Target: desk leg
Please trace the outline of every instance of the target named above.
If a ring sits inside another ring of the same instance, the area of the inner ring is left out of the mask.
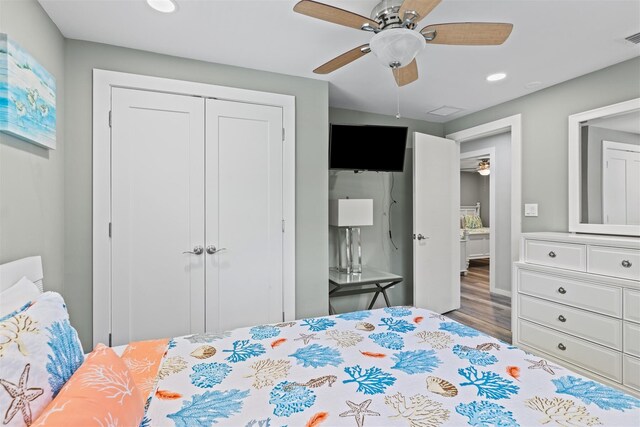
[[[371,310],[373,307],[375,303],[380,292],[381,291],[377,290],[368,308],[368,310]]]
[[[336,313],[335,309],[333,307],[329,301],[329,314],[331,315],[335,315]]]
[[[382,287],[378,284],[375,285],[379,288],[381,293],[382,293],[386,303],[387,307],[391,307],[391,305],[388,296],[386,292],[386,287],[384,288]]]

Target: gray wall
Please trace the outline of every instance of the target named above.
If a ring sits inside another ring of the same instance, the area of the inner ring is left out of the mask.
[[[467,142],[463,142],[460,146],[461,153],[476,151],[491,147],[495,148],[495,156],[491,158],[491,172],[489,178],[495,180],[495,212],[493,213],[494,231],[490,238],[495,240],[495,259],[491,259],[491,266],[492,274],[495,274],[495,289],[511,292],[511,268],[512,264],[511,253],[511,133],[507,132]],[[481,201],[481,212],[485,210],[485,207],[489,207],[490,200]],[[485,187],[489,187],[488,179]]]
[[[522,203],[539,203],[539,217],[522,217],[522,231],[568,231],[568,195],[567,150],[568,116],[576,113],[635,98],[640,96],[640,58],[635,58],[522,97],[452,121],[444,125],[447,134],[520,113],[522,117]]]
[[[582,218],[582,222],[596,224],[603,224],[602,183],[602,168],[603,140],[640,145],[640,135],[616,130],[603,128],[591,125],[587,127],[587,146],[585,151],[583,144],[582,153],[587,153],[587,160],[586,158],[587,170],[582,171],[583,187],[585,179],[587,181],[586,190],[586,196],[587,200],[582,199],[582,206],[588,206],[588,212]]]
[[[407,126],[409,130],[404,171],[393,174],[394,184],[393,197],[397,202],[391,210],[391,228],[397,251],[389,241],[389,215],[390,191],[392,175],[388,173],[367,172],[355,174],[349,171],[329,171],[329,199],[348,198],[370,198],[374,200],[374,226],[362,228],[363,263],[378,269],[395,273],[403,276],[404,281],[390,290],[390,302],[395,305],[407,305],[412,303],[413,287],[413,245],[412,241],[413,225],[412,161],[413,132],[420,132],[438,136],[443,135],[443,125],[415,120],[342,109],[330,108],[329,113],[329,122],[337,124],[370,124],[400,126]],[[366,308],[371,298],[371,294],[336,298],[331,301],[338,312],[343,312]],[[337,266],[337,230],[330,226],[329,245],[329,266]],[[381,297],[375,306],[384,306],[384,301]]]
[[[45,275],[45,286],[47,290],[63,291],[66,287],[64,280],[64,172],[66,148],[65,139],[65,87],[64,40],[57,28],[35,0],[12,1],[0,0],[0,32],[6,33],[26,50],[56,78],[57,94],[57,150],[48,150],[0,132],[0,264],[31,255],[42,255]]]
[[[476,172],[460,171],[460,206],[471,206],[479,202],[481,203],[480,214],[482,221],[484,227],[490,227],[490,182],[491,176],[482,176]]]
[[[287,94],[296,96],[296,171],[296,317],[327,315],[328,263],[328,214],[327,210],[328,190],[327,174],[328,162],[328,86],[326,82],[167,56],[153,53],[81,41],[67,40],[65,61],[67,82],[66,101],[68,122],[66,163],[72,167],[66,168],[65,263],[66,300],[76,327],[85,346],[92,341],[92,254],[91,250],[92,200],[91,184],[92,180],[92,69],[96,68]]]

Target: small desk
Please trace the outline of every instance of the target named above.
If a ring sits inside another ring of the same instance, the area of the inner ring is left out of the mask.
[[[376,301],[379,294],[382,293],[386,303],[387,307],[391,306],[386,290],[402,281],[403,277],[398,275],[373,269],[368,267],[363,267],[362,273],[355,273],[349,274],[340,272],[335,268],[329,269],[329,283],[334,287],[329,292],[329,298],[334,297],[353,295],[368,293],[375,293],[368,308],[372,309]],[[347,290],[346,287],[365,286],[361,289],[357,289]],[[329,310],[330,314],[335,314],[335,310],[329,302]]]

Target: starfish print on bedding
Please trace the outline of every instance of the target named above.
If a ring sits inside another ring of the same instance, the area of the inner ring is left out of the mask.
[[[549,365],[547,361],[543,359],[541,359],[538,361],[531,360],[529,359],[524,359],[531,363],[533,364],[527,368],[530,369],[541,369],[548,373],[552,375],[556,375],[553,369],[562,369],[561,367],[552,365]]]
[[[303,340],[304,344],[305,345],[306,345],[312,340],[316,340],[320,339],[316,337],[316,333],[307,334],[301,333],[299,334],[300,338],[293,339],[295,340],[293,341],[302,340]]]
[[[44,390],[41,388],[27,388],[28,379],[30,368],[30,364],[26,364],[19,381],[17,385],[1,378],[0,383],[9,394],[11,396],[12,400],[6,413],[3,424],[7,424],[11,421],[18,411],[22,411],[23,420],[28,427],[32,424],[32,414],[30,406],[30,403],[43,394]]]
[[[364,423],[364,419],[366,415],[375,416],[380,416],[380,414],[376,412],[369,410],[368,408],[372,401],[371,399],[367,399],[361,403],[357,404],[351,401],[346,400],[346,404],[350,407],[350,410],[339,414],[340,417],[349,417],[354,416],[355,420],[358,427],[363,427]]]

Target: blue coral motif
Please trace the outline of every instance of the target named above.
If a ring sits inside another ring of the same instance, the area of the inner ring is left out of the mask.
[[[243,361],[249,359],[249,358],[258,356],[265,353],[264,345],[257,343],[250,344],[250,340],[241,340],[239,341],[233,341],[233,350],[223,350],[223,352],[228,352],[232,354],[224,360],[234,363]]]
[[[270,393],[270,397],[269,404],[274,404],[275,406],[273,413],[277,416],[281,416],[288,417],[297,412],[301,412],[310,407],[314,404],[316,397],[313,391],[305,386],[300,386],[295,383],[285,381],[278,384]]]
[[[497,363],[498,359],[493,355],[487,352],[457,344],[452,349],[453,353],[462,359],[467,359],[470,363],[474,365],[485,366],[491,365]]]
[[[335,349],[317,344],[313,344],[299,349],[294,353],[288,356],[297,358],[298,364],[303,364],[303,367],[311,367],[315,368],[327,366],[328,365],[337,366],[344,362],[339,351]]]
[[[174,422],[176,427],[198,427],[209,426],[217,423],[219,418],[228,418],[241,411],[243,404],[242,400],[246,398],[249,394],[249,390],[243,391],[234,389],[227,391],[207,391],[202,394],[195,394],[191,401],[183,401],[183,407],[177,412],[166,416]]]
[[[396,378],[377,367],[373,367],[368,369],[363,370],[359,365],[351,367],[347,367],[343,370],[352,378],[348,380],[342,380],[345,384],[354,382],[358,384],[357,392],[362,392],[365,394],[380,394],[385,392],[386,387],[391,386],[395,383]]]
[[[230,366],[224,363],[201,363],[193,366],[193,372],[190,376],[191,381],[194,386],[205,388],[210,388],[221,383],[232,370]]]
[[[412,312],[412,311],[405,307],[386,307],[388,308],[384,308],[384,311],[393,317],[400,317],[411,316]]]
[[[567,394],[580,399],[586,404],[592,403],[605,410],[614,409],[621,411],[640,407],[640,400],[630,395],[625,394],[617,390],[596,382],[572,376],[565,376],[551,381],[556,387],[556,393]]]
[[[404,333],[412,331],[416,329],[416,326],[406,321],[406,320],[390,318],[381,318],[382,323],[377,326],[387,326],[389,331]]]
[[[514,418],[511,411],[507,411],[505,407],[489,401],[483,400],[481,401],[474,401],[468,404],[461,403],[455,408],[458,413],[469,418],[468,424],[477,427],[487,427],[491,426],[502,427],[520,427]]]
[[[304,319],[301,323],[302,326],[309,326],[309,331],[316,332],[323,331],[332,327],[335,326],[336,322],[332,320],[324,318],[311,318],[309,319]]]
[[[460,324],[456,322],[444,322],[440,324],[439,329],[462,337],[475,337],[481,335],[478,331],[465,325]]]
[[[439,366],[442,362],[436,355],[435,350],[417,350],[413,351],[407,351],[393,354],[392,359],[397,363],[390,369],[397,369],[409,374],[427,373],[431,372]]]
[[[45,368],[50,375],[48,381],[54,397],[84,361],[84,356],[82,350],[79,345],[79,340],[75,331],[67,319],[61,321],[55,322],[46,328],[49,335],[48,345],[52,352],[46,356],[48,360]]]
[[[382,347],[387,348],[393,350],[400,350],[404,348],[404,344],[402,336],[396,333],[392,332],[386,332],[382,333],[378,333],[370,334],[369,337],[375,342]]]
[[[370,311],[354,311],[356,312],[352,312],[341,314],[337,316],[336,317],[340,319],[347,320],[357,321],[366,319],[366,318],[370,317],[371,313]]]
[[[477,395],[486,397],[488,399],[497,399],[510,398],[509,394],[517,394],[520,388],[510,380],[503,378],[497,373],[489,371],[483,371],[479,373],[475,367],[471,367],[458,369],[458,373],[462,376],[466,378],[468,382],[459,383],[462,386],[474,385],[477,389]]]
[[[169,350],[174,348],[178,345],[177,344],[176,340],[172,338],[168,341],[167,350]]]
[[[254,340],[261,340],[270,338],[278,336],[280,333],[280,329],[276,327],[268,325],[263,325],[259,326],[255,326],[250,329],[250,333]]]

